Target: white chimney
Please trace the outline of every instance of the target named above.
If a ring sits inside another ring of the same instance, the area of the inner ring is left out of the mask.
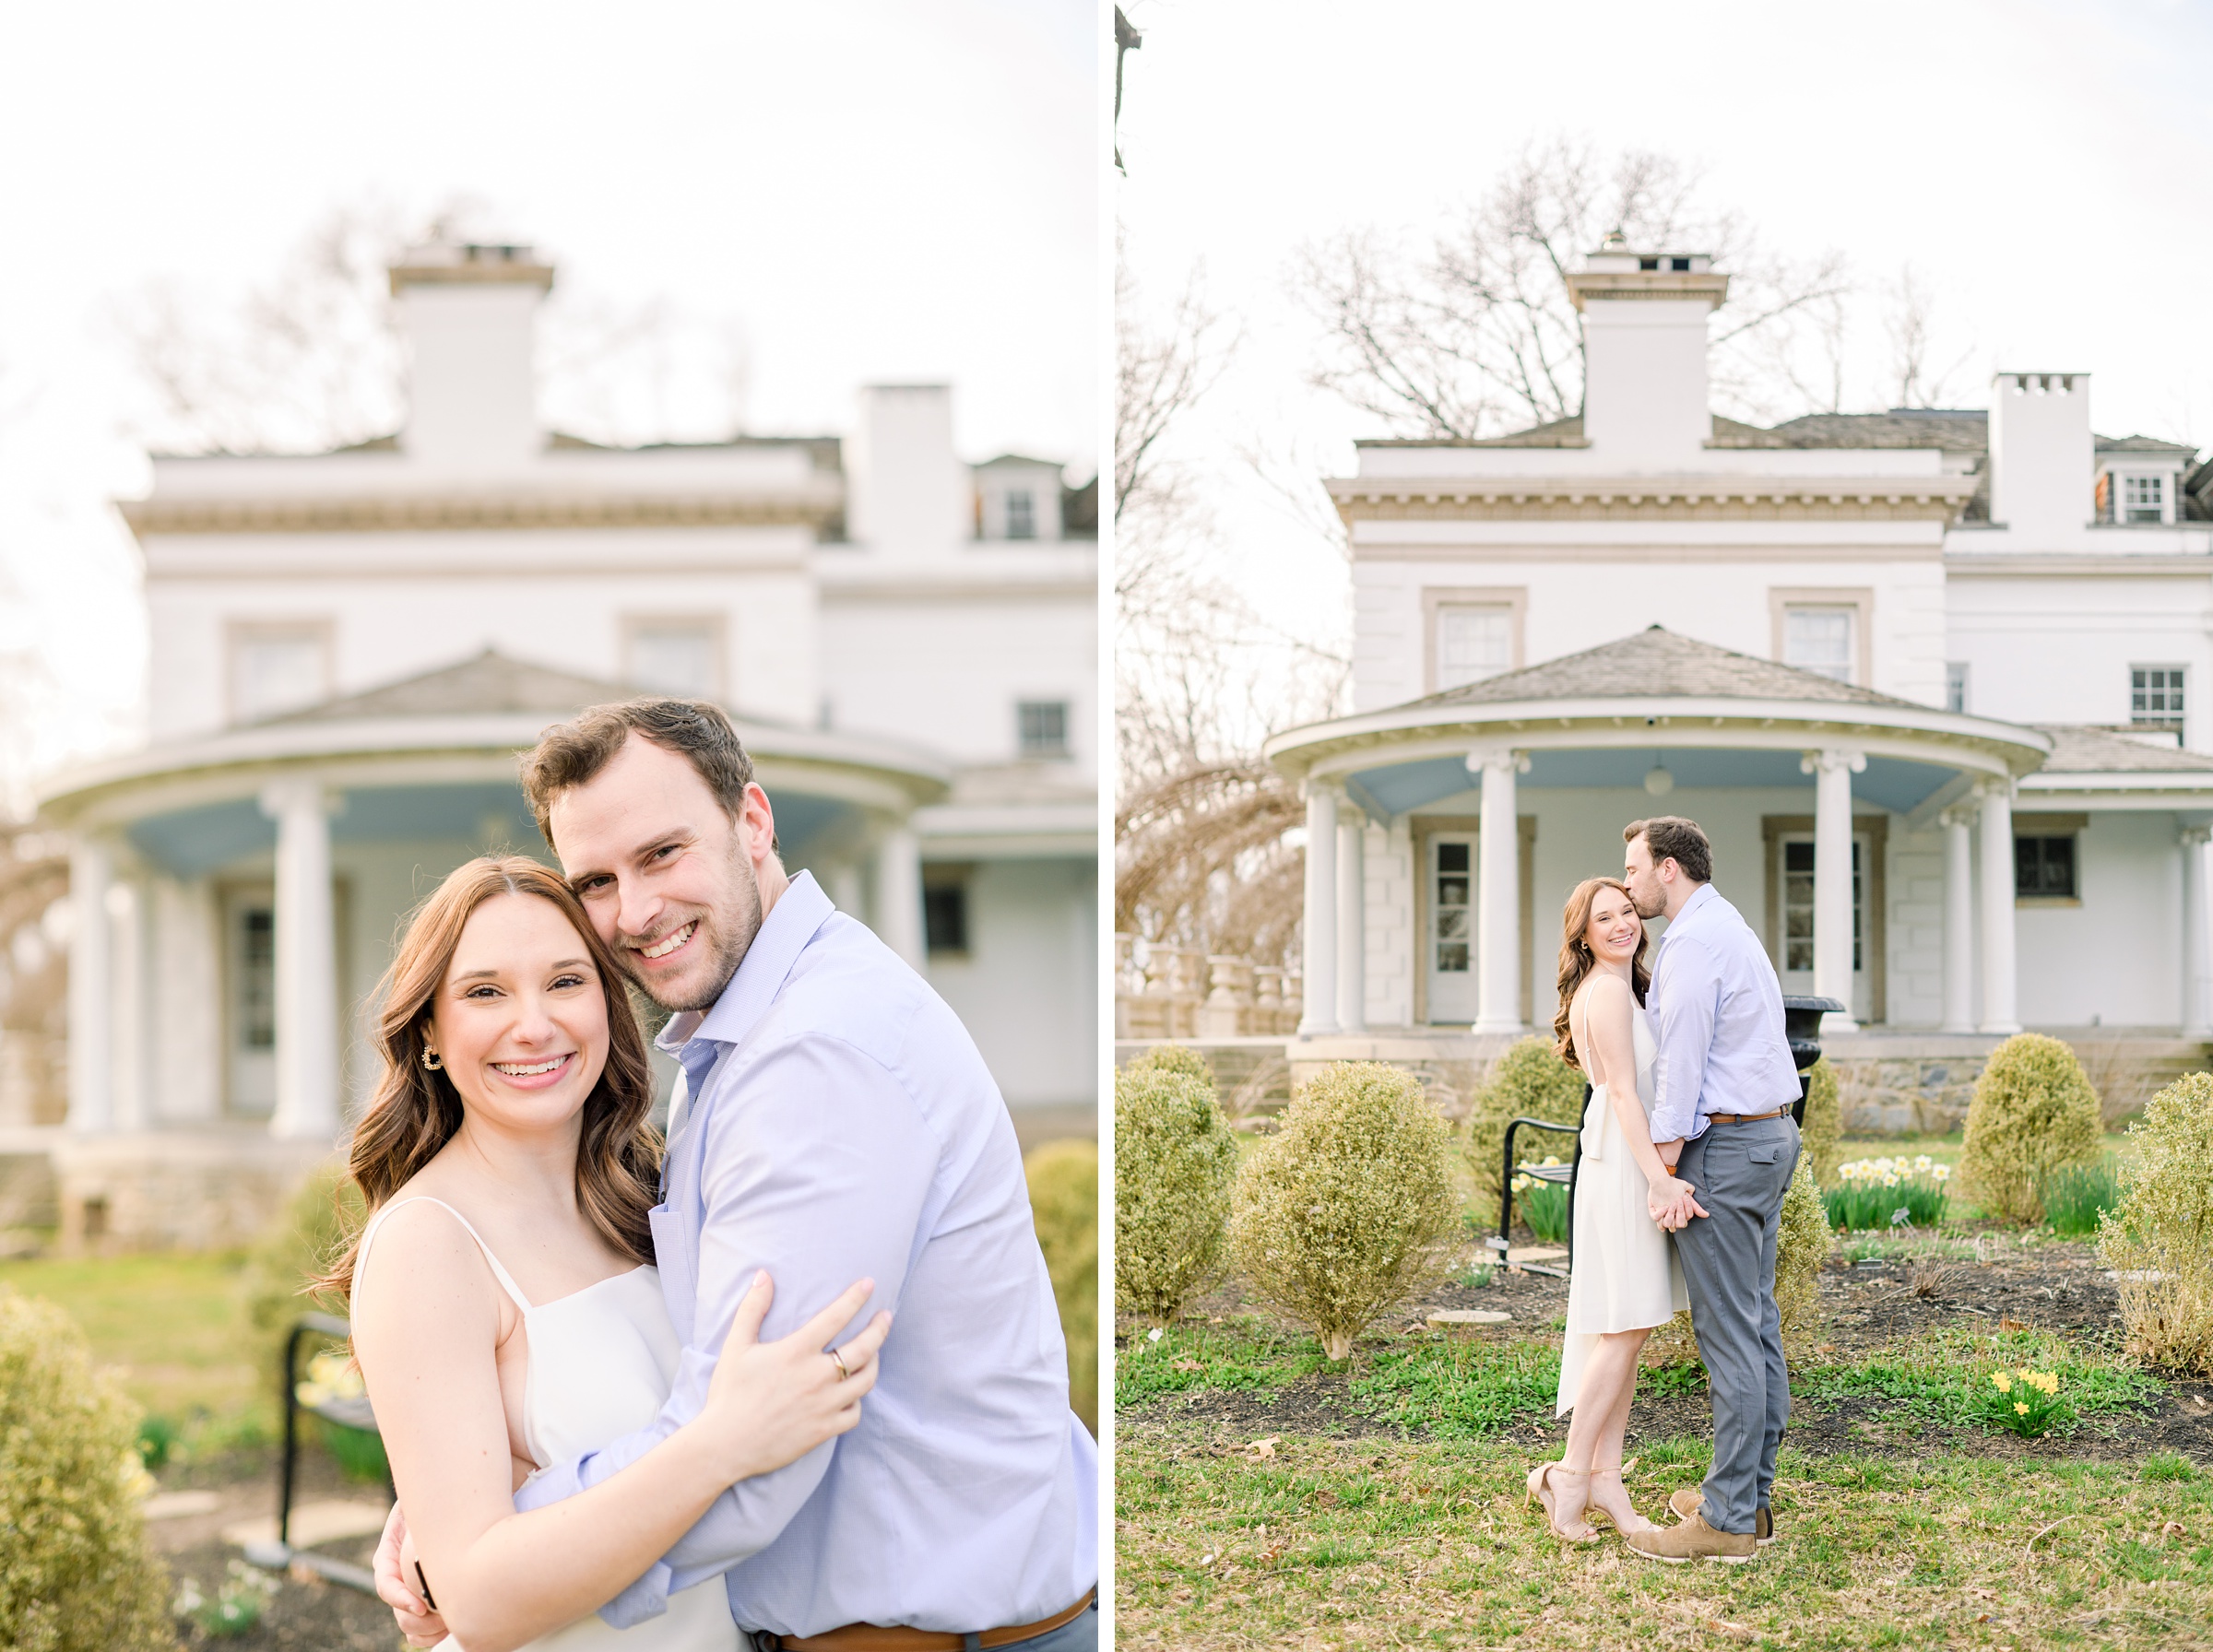
[[[2018,534],[2030,536],[2049,547],[2085,539],[2094,509],[2095,454],[2089,412],[2089,388],[2088,373],[2001,372],[1994,377],[1988,424],[1991,473],[1991,521]]]
[[[553,271],[524,245],[435,244],[411,249],[389,274],[410,357],[410,408],[400,445],[425,463],[467,469],[504,467],[530,461],[544,445],[535,398],[534,325],[538,305],[552,282]]]
[[[1712,427],[1708,400],[1708,317],[1726,298],[1728,277],[1712,273],[1708,254],[1638,253],[1617,232],[1586,260],[1585,270],[1567,277],[1571,300],[1583,316],[1585,374],[1583,431],[1587,442],[1615,468],[1638,471],[1702,469]]]
[[[943,555],[975,537],[972,483],[968,469],[955,458],[948,385],[872,385],[862,389],[857,430],[846,446],[847,538],[895,556]]]

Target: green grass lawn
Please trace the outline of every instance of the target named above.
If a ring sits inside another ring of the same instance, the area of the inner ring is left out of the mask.
[[[1493,1442],[1279,1437],[1261,1452],[1219,1446],[1203,1426],[1170,1422],[1121,1433],[1117,1462],[1117,1642],[1125,1647],[1584,1647],[1744,1646],[1773,1648],[2205,1646],[2213,1615],[2213,1480],[2177,1456],[2130,1465],[2006,1462],[1935,1454],[1908,1460],[1781,1454],[1775,1501],[1779,1542],[1747,1566],[1663,1565],[1632,1555],[1613,1533],[1589,1549],[1557,1546],[1523,1500],[1530,1447]],[[1646,1447],[1629,1479],[1633,1496],[1649,1513],[1703,1476],[1708,1446],[1689,1438]]]
[[[189,1433],[213,1431],[229,1439],[268,1437],[276,1413],[274,1371],[263,1369],[266,1340],[247,1321],[241,1280],[243,1257],[231,1256],[138,1256],[102,1259],[48,1259],[0,1262],[0,1285],[57,1304],[85,1330],[98,1364],[120,1369],[126,1391],[151,1415],[165,1418]]]
[[[1964,1142],[1960,1131],[1943,1135],[1930,1135],[1867,1138],[1847,1137],[1840,1142],[1840,1158],[1847,1162],[1864,1158],[1902,1157],[1909,1159],[1923,1154],[1939,1162],[1958,1166]],[[2104,1150],[2126,1161],[2133,1151],[2126,1131],[2106,1133],[2103,1138]]]

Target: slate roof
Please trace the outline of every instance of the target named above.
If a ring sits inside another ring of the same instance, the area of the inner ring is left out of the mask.
[[[2213,773],[2213,757],[2177,749],[2150,746],[2109,730],[2072,726],[2036,726],[2054,740],[2053,752],[2042,766],[2044,773]]]
[[[1426,697],[1411,703],[1435,706],[1473,705],[1569,698],[1723,698],[1889,706],[1925,712],[1928,707],[1794,667],[1744,655],[1652,626],[1627,638]]]
[[[273,724],[408,717],[513,714],[535,714],[565,716],[590,706],[635,697],[636,689],[518,661],[490,648],[460,663],[266,720]]]

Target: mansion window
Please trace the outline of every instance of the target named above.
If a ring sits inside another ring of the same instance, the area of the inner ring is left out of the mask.
[[[234,723],[252,723],[318,703],[330,696],[330,636],[327,625],[313,623],[295,626],[249,625],[233,629],[231,652],[231,714]]]
[[[2131,668],[2131,695],[2130,722],[2135,726],[2178,729],[2183,726],[2184,714],[2184,669],[2181,667],[2136,667]]]
[[[1511,669],[1513,655],[1513,612],[1509,607],[1449,604],[1437,608],[1435,650],[1437,692],[1488,678]]]
[[[1966,662],[1947,662],[1946,669],[1946,710],[1964,714],[1967,710],[1969,667]]]
[[[1004,537],[1010,540],[1028,540],[1036,537],[1035,497],[1030,490],[1009,490],[1004,496]]]
[[[926,876],[923,892],[923,909],[926,953],[933,957],[965,956],[970,950],[968,883],[964,875],[936,875]]]
[[[632,620],[627,631],[624,675],[632,684],[649,692],[684,698],[714,699],[721,692],[722,636],[720,624],[712,620]]]
[[[1056,759],[1069,756],[1069,704],[1064,701],[1026,701],[1017,703],[1018,749],[1021,757],[1032,759]]]
[[[1855,608],[1838,607],[1793,607],[1784,610],[1784,664],[1848,683],[1853,680]]]
[[[2160,475],[2128,475],[2122,478],[2122,520],[2130,523],[2157,523],[2165,520],[2164,477]]]
[[[2077,898],[2076,840],[2073,835],[2018,836],[2015,841],[2017,899],[2047,900],[2073,900]]]
[[[1786,972],[1811,972],[1815,966],[1816,844],[1809,838],[1785,840],[1782,845],[1783,968]],[[1852,845],[1852,971],[1863,971],[1864,893],[1862,874],[1861,840],[1855,835]]]

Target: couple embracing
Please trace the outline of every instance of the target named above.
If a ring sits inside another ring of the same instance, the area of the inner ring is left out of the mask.
[[[548,732],[524,761],[525,791],[562,871],[519,857],[476,859],[452,873],[413,918],[380,993],[382,1080],[350,1147],[371,1219],[325,1281],[349,1297],[355,1349],[400,1493],[376,1557],[377,1585],[411,1644],[480,1652],[524,1646],[615,1652],[952,1652],[982,1646],[1072,1652],[1096,1645],[1096,1448],[1069,1407],[1064,1345],[1009,1115],[972,1040],[921,977],[781,859],[773,810],[727,717],[707,703],[659,699],[599,707]],[[673,1012],[658,1041],[682,1071],[666,1147],[652,1125],[649,1055],[628,985]]]
[[[1573,1414],[1563,1459],[1533,1469],[1528,1483],[1559,1540],[1596,1542],[1589,1512],[1603,1511],[1634,1552],[1676,1564],[1700,1556],[1740,1564],[1773,1537],[1770,1489],[1790,1400],[1774,1288],[1780,1211],[1801,1146],[1791,1110],[1800,1093],[1775,969],[1742,916],[1712,886],[1711,844],[1693,821],[1660,817],[1627,827],[1624,879],[1590,878],[1575,889],[1565,908],[1559,969],[1558,1053],[1590,1080],[1574,1207],[1575,1248],[1556,1411]],[[1688,1307],[1709,1381],[1714,1421],[1713,1458],[1702,1490],[1679,1490],[1669,1504],[1676,1523],[1660,1527],[1638,1515],[1622,1482],[1622,1451],[1640,1351],[1650,1331]],[[1645,919],[1668,921],[1657,960],[1647,967]]]

